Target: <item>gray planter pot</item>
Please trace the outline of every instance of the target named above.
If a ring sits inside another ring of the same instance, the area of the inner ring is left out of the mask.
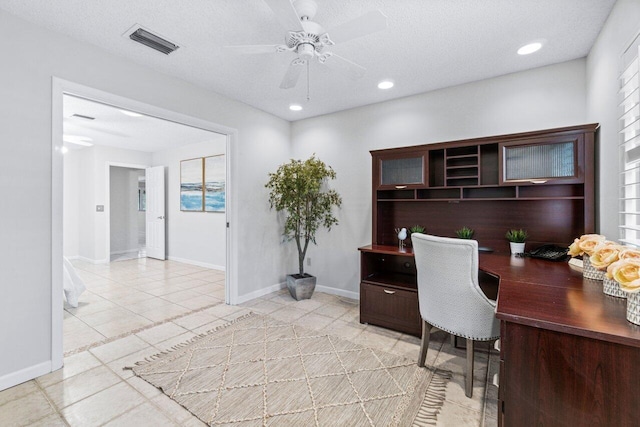
[[[310,299],[314,291],[316,283],[316,277],[305,273],[303,276],[297,274],[291,275],[287,275],[287,286],[292,297],[299,301],[305,299]]]

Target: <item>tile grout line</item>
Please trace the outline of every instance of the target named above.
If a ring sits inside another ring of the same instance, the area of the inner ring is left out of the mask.
[[[138,333],[166,323],[172,322],[186,316],[197,313],[216,306],[223,303],[219,302],[189,312],[156,322],[146,326],[111,337],[101,341],[92,343],[66,352],[64,353],[64,357],[83,352],[91,349]]]

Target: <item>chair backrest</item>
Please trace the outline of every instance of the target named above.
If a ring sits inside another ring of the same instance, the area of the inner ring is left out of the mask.
[[[478,284],[478,250],[477,241],[473,240],[449,238],[413,233],[411,237],[413,246],[417,271],[419,306],[421,317],[432,325],[458,336],[475,340],[488,340],[499,337],[499,322],[495,316],[495,302],[485,296]]]

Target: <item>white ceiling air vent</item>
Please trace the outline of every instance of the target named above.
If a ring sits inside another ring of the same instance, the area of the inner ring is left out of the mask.
[[[173,52],[179,48],[179,46],[139,26],[134,26],[135,30],[127,33],[130,39],[167,55]]]

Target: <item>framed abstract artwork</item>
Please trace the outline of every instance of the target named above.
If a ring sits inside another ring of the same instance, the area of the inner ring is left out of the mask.
[[[224,212],[226,199],[226,166],[225,155],[223,154],[204,158],[204,204],[206,212]]]
[[[198,211],[202,212],[204,208],[203,186],[204,162],[203,158],[198,158],[194,159],[184,160],[180,162],[180,211]]]

